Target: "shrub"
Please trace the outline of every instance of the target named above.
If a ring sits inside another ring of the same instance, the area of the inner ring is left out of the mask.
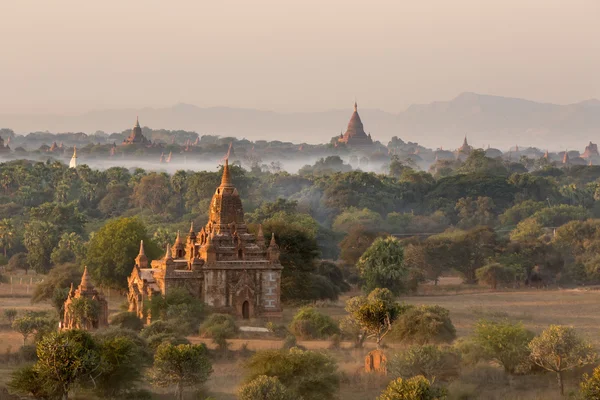
[[[173,326],[176,327],[179,334],[184,335],[195,333],[204,315],[204,303],[199,299],[193,296],[186,289],[176,289],[171,291],[165,296],[160,295],[152,296],[151,300],[147,306],[153,317],[158,317],[160,320],[173,322]]]
[[[439,388],[433,387],[431,382],[422,376],[416,376],[408,379],[399,378],[391,382],[378,398],[378,400],[445,400],[447,397],[447,390],[443,388]]]
[[[4,315],[7,320],[8,320],[9,324],[13,325],[12,324],[14,320],[17,315],[17,310],[12,308],[8,309],[5,309],[4,311]]]
[[[339,334],[340,330],[335,321],[330,317],[318,312],[314,307],[303,307],[297,312],[292,321],[289,328],[293,334],[303,339],[323,339],[335,334]]]
[[[294,347],[297,347],[297,339],[294,335],[290,334],[285,337],[285,338],[282,345],[282,349],[287,350],[288,350]]]
[[[306,351],[297,348],[293,348],[288,351],[284,350],[266,350],[255,353],[248,361],[245,366],[247,373],[245,379],[249,382],[262,375],[277,377],[295,399],[301,398],[305,400],[326,400],[335,399],[339,388],[339,376],[337,372],[337,365],[334,359],[328,355],[320,352]]]
[[[411,307],[403,314],[399,318],[393,326],[390,334],[392,339],[403,341],[409,343],[423,344],[434,343],[448,343],[453,341],[456,337],[456,331],[449,317],[449,310],[436,305],[432,306],[423,305],[416,307]]]
[[[212,338],[214,343],[217,345],[220,350],[227,350],[227,340],[235,336],[238,332],[238,328],[233,317],[227,314],[215,314],[211,314],[207,319],[200,327],[200,333],[205,337]]]
[[[496,289],[499,284],[505,284],[513,282],[515,279],[515,275],[514,270],[506,266],[502,265],[498,263],[492,263],[480,268],[475,271],[477,280],[481,283],[489,285],[492,289]]]
[[[462,365],[469,366],[473,366],[479,363],[480,361],[489,359],[489,356],[486,351],[481,345],[471,338],[466,339],[462,338],[456,341],[453,345],[455,350],[461,357],[461,361]]]
[[[409,378],[414,376],[421,375],[430,380],[438,380],[447,381],[458,376],[460,367],[460,355],[450,347],[440,347],[433,345],[427,345],[423,346],[413,346],[405,351],[395,354],[387,363],[387,371],[393,376],[404,378]]]
[[[111,317],[110,321],[110,325],[132,330],[138,332],[142,330],[144,326],[142,321],[138,318],[136,314],[131,312],[121,312]]]
[[[593,372],[592,376],[585,374],[583,377],[583,381],[580,385],[580,392],[582,399],[587,400],[593,400],[600,399],[600,367],[596,367]]]
[[[529,357],[530,353],[528,345],[534,334],[523,327],[522,323],[513,323],[509,321],[505,321],[497,322],[485,320],[481,320],[476,323],[474,334],[474,341],[483,348],[487,355],[501,364],[506,372],[512,374],[520,372],[527,372],[530,368]]]
[[[238,392],[238,399],[241,400],[295,400],[294,399],[277,377],[272,377],[261,375],[241,387]]]

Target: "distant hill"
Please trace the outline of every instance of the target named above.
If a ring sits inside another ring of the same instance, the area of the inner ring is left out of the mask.
[[[406,141],[416,141],[429,147],[455,148],[460,145],[465,134],[473,145],[506,148],[515,144],[522,146],[530,145],[557,150],[568,147],[583,150],[583,145],[590,141],[600,141],[600,101],[595,99],[568,105],[541,103],[521,99],[468,93],[463,93],[452,100],[411,106],[402,112],[395,114],[359,106],[359,111],[366,131],[371,133],[374,139],[386,143],[394,134]],[[260,139],[316,143],[326,142],[345,129],[352,112],[352,108],[319,112],[295,113],[283,113],[251,109],[219,107],[203,108],[186,104],[178,104],[171,107],[134,109],[98,110],[78,115],[63,116],[57,115],[0,115],[0,127],[11,128],[21,135],[32,131],[79,132],[93,133],[99,129],[108,133],[120,132],[133,126],[137,114],[142,125],[156,128],[192,130],[202,134],[243,137],[252,140]]]

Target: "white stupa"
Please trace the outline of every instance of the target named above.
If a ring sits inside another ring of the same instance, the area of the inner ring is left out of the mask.
[[[70,161],[69,167],[72,168],[76,168],[77,166],[77,161],[76,144],[74,147],[74,152],[72,157]]]

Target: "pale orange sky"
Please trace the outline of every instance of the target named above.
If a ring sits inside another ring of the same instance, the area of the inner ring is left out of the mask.
[[[570,103],[600,96],[600,1],[596,0],[287,0],[116,0],[80,1],[0,0],[0,113],[77,112],[100,108],[168,106],[180,102],[206,106],[229,106],[290,111],[309,111],[349,107],[356,96],[362,106],[396,112],[413,103],[447,100],[464,91],[524,98],[559,103]]]

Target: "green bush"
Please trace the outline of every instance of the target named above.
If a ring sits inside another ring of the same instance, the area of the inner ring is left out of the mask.
[[[7,320],[8,320],[9,324],[13,325],[12,324],[18,313],[16,309],[12,308],[10,308],[4,310],[4,315]]]
[[[503,366],[506,372],[511,374],[527,372],[531,367],[529,359],[530,352],[528,345],[535,335],[531,332],[524,328],[522,323],[515,323],[508,321],[495,321],[481,320],[476,323],[474,334],[474,341],[484,349],[486,353],[490,358],[495,360]]]
[[[416,307],[412,307],[402,314],[393,325],[389,336],[391,340],[402,341],[408,343],[414,343],[422,345],[432,343],[451,343],[456,337],[456,330],[449,316],[449,310],[436,305],[431,306],[425,305]]]
[[[237,334],[238,330],[235,320],[231,315],[214,313],[210,315],[204,323],[200,327],[200,334],[204,337],[212,338],[214,343],[217,345],[220,350],[227,350],[227,339],[233,338]]]
[[[294,335],[303,339],[322,339],[330,337],[332,335],[341,333],[337,324],[331,317],[318,312],[314,307],[303,307],[297,312],[292,321],[289,328]]]
[[[110,322],[110,326],[117,326],[121,328],[130,329],[134,331],[138,332],[142,330],[144,326],[142,321],[138,317],[135,313],[129,312],[121,312],[111,317]]]
[[[587,374],[583,375],[583,380],[580,385],[580,392],[582,399],[587,400],[595,400],[600,399],[600,367],[596,367],[593,372],[592,377]]]
[[[460,371],[460,356],[455,350],[448,346],[440,347],[434,345],[416,346],[411,347],[404,351],[395,354],[387,361],[387,372],[395,377],[408,378],[419,375],[431,380],[435,380],[448,381],[458,376]]]
[[[277,377],[272,377],[261,375],[241,387],[238,392],[238,400],[294,400],[296,399],[287,390]]]
[[[195,333],[205,313],[204,303],[199,299],[193,296],[186,289],[173,289],[168,292],[166,296],[158,295],[153,296],[150,302],[146,306],[151,313],[152,317],[165,321],[171,321],[176,328],[179,334],[184,335]]]
[[[432,383],[423,376],[416,376],[409,379],[398,378],[390,383],[378,398],[378,400],[445,400],[447,397],[447,390],[444,388],[439,388],[432,386]]]
[[[514,282],[516,274],[513,269],[498,263],[492,263],[480,268],[475,271],[478,282],[489,285],[492,289],[496,289],[499,284],[503,285]]]
[[[310,351],[306,351],[296,348],[288,350],[266,350],[255,353],[245,364],[246,374],[246,381],[249,382],[263,375],[271,377],[277,377],[295,399],[312,400],[331,400],[336,398],[339,388],[339,377],[335,360],[325,353]]]

